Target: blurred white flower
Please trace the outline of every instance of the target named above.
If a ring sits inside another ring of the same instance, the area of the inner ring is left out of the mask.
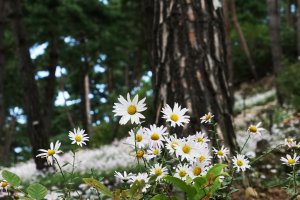
[[[261,136],[263,131],[265,131],[265,129],[260,127],[261,123],[260,121],[257,125],[255,125],[251,124],[248,128],[247,131],[248,133],[253,135],[257,135],[257,134]]]
[[[49,165],[53,165],[54,158],[55,159],[57,159],[58,154],[62,152],[62,151],[59,150],[59,149],[61,145],[62,144],[58,141],[56,141],[55,146],[51,141],[50,147],[51,148],[47,150],[45,149],[39,149],[38,151],[44,152],[39,154],[36,157],[46,158]]]
[[[250,168],[249,161],[249,160],[245,158],[245,155],[238,154],[238,155],[233,158],[232,161],[234,166],[232,167],[236,168],[237,172],[241,171],[240,170],[244,171],[248,168]]]
[[[189,109],[183,108],[181,110],[181,105],[180,107],[178,103],[176,103],[175,102],[173,110],[168,104],[160,111],[164,114],[162,118],[166,119],[167,122],[171,122],[171,126],[173,127],[180,126],[184,126],[184,124],[189,123],[189,118],[191,118],[187,115],[185,115],[188,110]]]
[[[299,159],[300,157],[295,153],[292,158],[291,155],[287,154],[286,157],[285,159],[285,157],[281,157],[281,158],[280,160],[284,163],[282,164],[286,164],[288,166],[293,166],[297,164],[298,164]]]
[[[211,112],[208,112],[208,113],[201,117],[200,120],[201,118],[201,123],[211,123],[214,116],[214,114],[213,116]]]
[[[89,136],[88,138],[87,134],[84,134],[85,130],[81,129],[78,127],[77,131],[74,127],[74,132],[70,131],[69,132],[68,137],[69,135],[70,140],[72,140],[72,144],[73,144],[77,143],[76,144],[81,146],[81,148],[83,144],[86,145],[85,141],[89,141]]]

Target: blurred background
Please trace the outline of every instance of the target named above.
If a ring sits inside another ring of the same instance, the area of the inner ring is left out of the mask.
[[[72,147],[66,133],[76,127],[82,127],[90,137],[89,148],[96,148],[127,136],[131,126],[120,126],[118,119],[113,116],[112,108],[119,95],[125,95],[129,92],[147,98],[147,109],[145,115],[149,124],[157,121],[157,115],[160,81],[167,81],[166,76],[159,76],[159,69],[176,69],[176,63],[168,53],[170,62],[157,62],[163,51],[164,41],[155,42],[155,38],[160,38],[160,34],[164,34],[157,16],[158,1],[107,0],[0,0],[0,153],[0,165],[8,167],[33,158],[32,153],[41,147],[48,148],[49,142],[59,140],[63,142],[62,149],[67,151]],[[235,132],[239,141],[244,139],[243,132],[249,123],[262,121],[268,131],[267,136],[279,141],[287,135],[296,134],[299,127],[300,85],[300,0],[253,0],[249,1],[239,0],[206,1],[209,17],[204,20],[202,28],[218,25],[222,45],[216,46],[225,54],[215,66],[224,67],[228,89],[233,93],[228,111],[232,117]],[[173,4],[167,1],[160,8],[167,12],[167,4],[174,6],[171,16],[166,17],[169,35],[172,35],[179,19],[194,21],[189,12],[191,7],[197,14],[197,4],[182,3],[182,12],[187,14],[186,18],[180,11],[180,3]],[[172,101],[171,96],[162,102],[180,101],[184,106],[188,104],[175,95]],[[249,145],[249,151],[255,151],[257,143]],[[185,45],[192,41],[187,39],[178,38]],[[41,163],[36,160],[37,168],[43,168]],[[194,60],[191,50],[188,55]],[[266,143],[270,143],[269,139],[264,139]],[[261,141],[261,147],[266,146]],[[168,38],[174,42],[173,37]],[[201,39],[201,34],[196,36]],[[283,129],[290,132],[282,132]]]

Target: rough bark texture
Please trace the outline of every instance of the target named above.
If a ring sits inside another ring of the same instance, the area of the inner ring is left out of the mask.
[[[282,56],[282,50],[280,42],[280,23],[279,8],[279,4],[278,0],[267,0],[267,7],[269,19],[269,31],[270,35],[271,47],[273,66],[273,71],[276,77],[279,72],[280,72],[282,65],[281,66]],[[280,105],[284,104],[283,103],[283,97],[278,87],[276,85],[277,91],[277,99]]]
[[[236,8],[234,0],[229,0],[231,9],[231,13],[234,26],[236,30],[239,40],[241,46],[247,58],[251,71],[252,74],[254,79],[257,80],[258,77],[257,74],[255,65],[250,52],[246,39],[243,33],[241,28],[237,17]]]
[[[11,0],[10,3],[12,11],[11,15],[13,27],[14,32],[18,50],[20,64],[19,65],[21,73],[23,80],[24,100],[24,104],[25,112],[27,116],[27,125],[28,133],[32,147],[32,151],[36,165],[37,169],[45,168],[45,159],[35,158],[38,153],[38,149],[45,149],[49,147],[49,143],[47,135],[44,134],[44,128],[43,121],[41,117],[41,111],[40,100],[36,83],[34,78],[35,74],[34,69],[32,65],[29,52],[29,48],[26,39],[26,33],[25,28],[22,17],[21,5],[19,0]]]
[[[193,0],[178,1],[170,0],[152,0],[152,5],[146,5],[146,11],[153,14],[152,40],[153,82],[155,98],[156,116],[155,123],[161,123],[161,108],[167,103],[173,106],[173,102],[178,102],[183,106],[188,108],[191,119],[189,134],[199,130],[201,116],[209,111],[213,112],[222,131],[225,144],[230,147],[233,152],[237,146],[231,117],[232,110],[230,93],[228,87],[228,76],[226,57],[225,35],[221,9],[215,10],[211,0],[203,0],[199,1]]]

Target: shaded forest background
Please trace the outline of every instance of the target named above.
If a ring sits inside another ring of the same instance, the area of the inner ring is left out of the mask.
[[[148,109],[145,116],[154,122],[156,110],[153,101],[153,89],[152,78],[154,69],[150,67],[151,63],[149,39],[149,33],[146,27],[153,22],[147,15],[149,9],[143,1],[125,0],[91,0],[87,1],[73,0],[14,0],[8,1],[0,0],[0,119],[1,147],[0,160],[2,165],[8,165],[31,158],[33,152],[39,146],[32,148],[31,143],[32,139],[31,130],[43,133],[36,138],[40,143],[41,147],[48,146],[48,138],[52,141],[57,140],[64,141],[69,130],[79,127],[84,128],[91,138],[89,147],[96,147],[127,135],[129,127],[119,126],[118,119],[114,118],[112,112],[112,107],[118,96],[131,92],[147,97]],[[297,33],[300,28],[299,11],[296,0],[280,1],[274,1],[275,17],[280,22],[278,30],[269,24],[272,17],[272,1],[259,1],[227,0],[222,2],[223,15],[225,24],[224,29],[227,34],[228,62],[230,67],[232,90],[238,90],[246,83],[252,84],[267,76],[277,76],[277,88],[282,88],[283,102],[292,102],[297,107],[299,103],[299,91],[297,87],[300,71],[298,63],[300,44]],[[276,38],[270,36],[279,36],[279,56],[273,55],[276,48]],[[36,112],[29,113],[24,111],[31,109]],[[70,149],[66,144],[63,148]],[[26,48],[31,51],[26,52]]]

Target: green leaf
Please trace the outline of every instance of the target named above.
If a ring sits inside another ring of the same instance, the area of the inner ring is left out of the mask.
[[[42,185],[38,183],[34,183],[30,185],[27,189],[28,190],[26,190],[30,197],[32,197],[34,199],[39,200],[44,199],[44,198],[47,194],[47,188]]]
[[[139,194],[142,193],[142,190],[145,186],[145,182],[143,180],[141,181],[136,180],[132,185],[130,189],[129,190],[129,197],[134,197],[134,196]]]
[[[193,179],[194,183],[194,184],[197,188],[201,188],[205,186],[206,183],[207,185],[207,181],[208,181],[206,177],[207,176],[200,176],[202,177],[197,177]]]
[[[171,197],[168,196],[164,194],[160,194],[156,195],[149,200],[177,200],[177,198],[173,196]]]
[[[18,186],[21,184],[21,180],[20,177],[13,173],[9,171],[5,170],[3,170],[2,173],[2,177],[9,183],[13,186],[17,187]]]
[[[92,178],[83,178],[83,180],[85,183],[86,184],[91,187],[93,187],[98,191],[107,196],[112,197],[112,192],[105,186],[97,180],[96,180]]]
[[[168,176],[164,176],[163,179],[172,184],[180,189],[184,192],[186,192],[189,197],[192,197],[196,194],[196,191],[194,187],[193,189],[193,187],[189,185],[185,182],[178,178],[170,176],[166,175]],[[189,198],[191,199],[193,198]]]
[[[208,171],[206,176],[209,177],[210,174],[211,176],[211,174],[215,177],[219,176],[221,173],[223,169],[224,168],[228,166],[224,164],[215,164],[212,168],[208,169],[210,170]]]

